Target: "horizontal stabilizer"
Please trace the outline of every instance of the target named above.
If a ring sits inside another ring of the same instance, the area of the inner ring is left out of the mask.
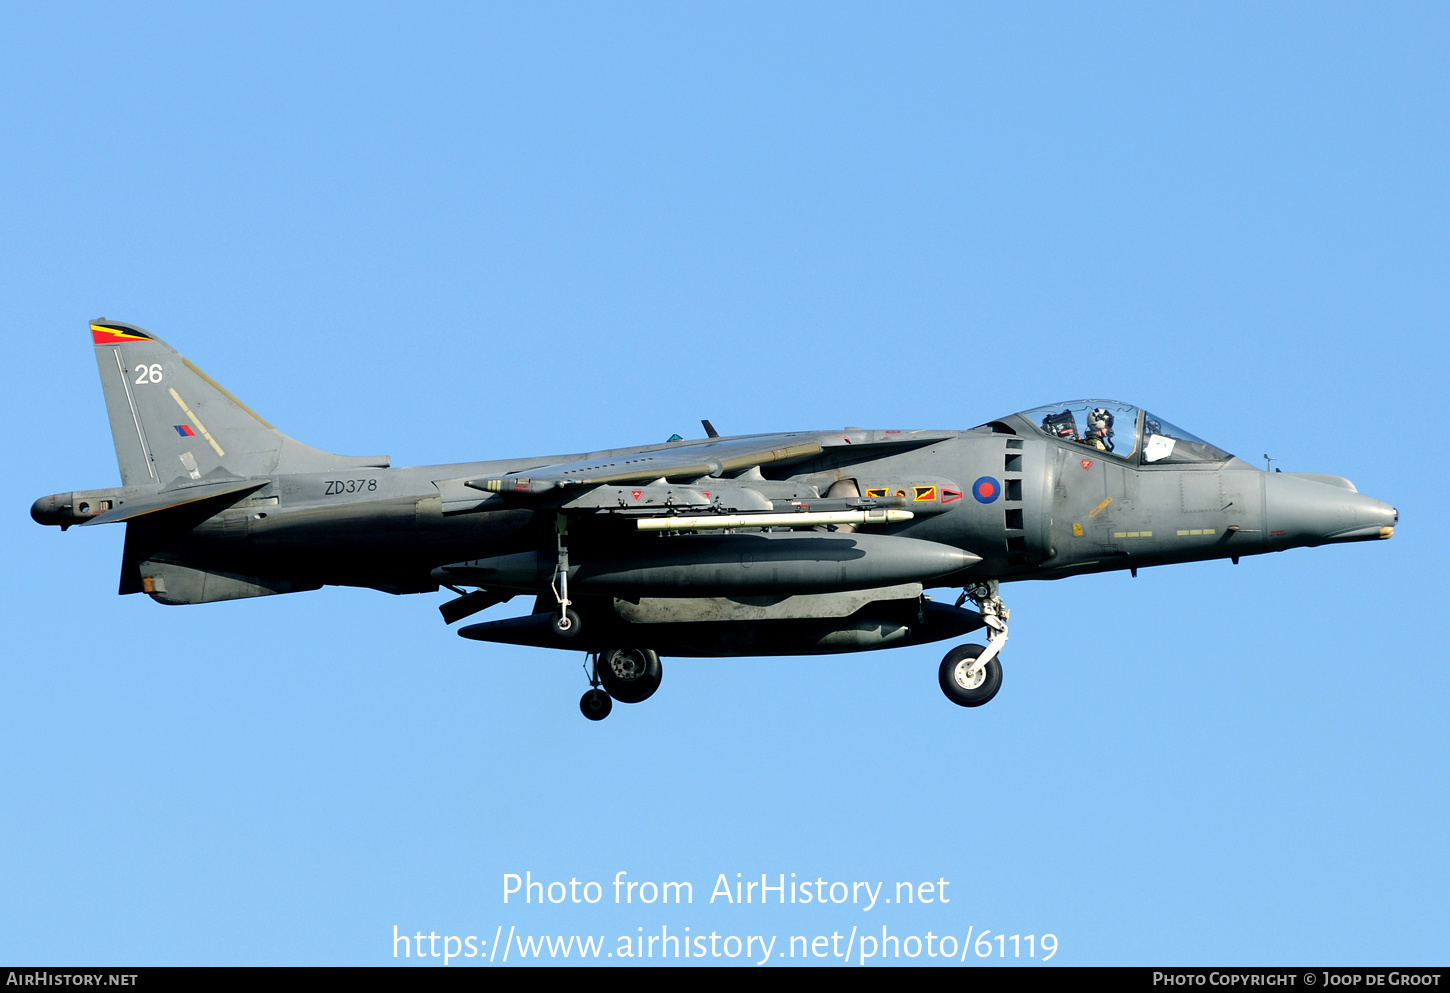
[[[138,498],[129,499],[112,509],[86,521],[79,526],[89,526],[129,520],[145,515],[152,514],[210,499],[232,495],[238,499],[266,485],[268,480],[233,480],[168,490]]]

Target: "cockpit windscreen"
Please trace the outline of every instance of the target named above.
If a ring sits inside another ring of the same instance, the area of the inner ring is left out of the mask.
[[[1230,454],[1150,413],[1144,412],[1144,431],[1143,462],[1147,464],[1175,464],[1224,461],[1231,458]]]
[[[1059,440],[1072,442],[1126,459],[1134,458],[1137,452],[1138,408],[1117,401],[1099,400],[1079,400],[1035,409],[1021,414],[1041,431]]]
[[[1073,443],[1127,460],[1141,459],[1142,464],[1178,464],[1222,461],[1232,458],[1230,454],[1152,414],[1134,406],[1117,401],[1099,400],[1072,401],[1024,411],[1021,416],[1043,433],[1060,441]]]

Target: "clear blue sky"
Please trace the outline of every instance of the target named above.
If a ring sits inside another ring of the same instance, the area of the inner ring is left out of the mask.
[[[392,935],[596,934],[778,935],[889,934],[1055,934],[1058,964],[1444,963],[1450,955],[1445,618],[1447,358],[1447,9],[1442,5],[678,5],[349,5],[6,5],[0,48],[0,295],[9,324],[0,715],[0,961],[32,963],[393,963]],[[1001,695],[977,712],[950,706],[935,685],[942,646],[813,659],[668,661],[660,693],[596,726],[578,715],[582,656],[464,642],[441,624],[434,597],[340,589],[180,609],[115,594],[123,529],[42,530],[25,513],[35,496],[119,482],[85,321],[102,314],[154,330],[292,436],[335,452],[390,455],[398,465],[585,450],[696,435],[703,416],[726,433],[829,427],[964,427],[1072,396],[1113,396],[1140,404],[1247,459],[1345,476],[1402,512],[1393,541],[1007,588],[1013,623]],[[949,904],[736,907],[707,899],[720,874],[838,881],[949,881]],[[599,905],[503,905],[506,872],[607,884]],[[614,906],[609,882],[691,881],[693,905]]]

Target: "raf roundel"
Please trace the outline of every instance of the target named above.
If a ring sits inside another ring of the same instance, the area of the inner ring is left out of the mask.
[[[980,478],[973,484],[972,491],[973,495],[978,502],[984,504],[989,504],[995,501],[1000,494],[1001,487],[997,480],[992,477],[985,476]]]

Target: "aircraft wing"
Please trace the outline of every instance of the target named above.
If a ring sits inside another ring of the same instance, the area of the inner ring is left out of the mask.
[[[471,479],[465,483],[469,487],[490,492],[519,494],[540,493],[564,487],[653,480],[674,477],[697,477],[731,472],[771,463],[813,456],[823,452],[823,446],[816,440],[793,440],[791,436],[774,435],[704,442],[650,451],[618,454],[538,467],[501,477]]]

